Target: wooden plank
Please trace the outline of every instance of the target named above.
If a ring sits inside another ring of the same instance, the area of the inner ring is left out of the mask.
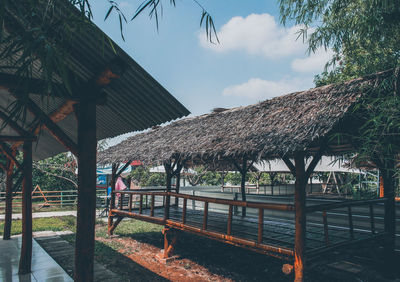
[[[32,181],[32,141],[26,141],[23,145],[23,174],[24,176],[22,188],[22,235],[21,252],[19,264],[19,274],[25,274],[31,272],[32,255],[32,204],[31,193],[33,188]]]

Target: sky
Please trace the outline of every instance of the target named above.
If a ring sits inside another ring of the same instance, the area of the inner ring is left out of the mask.
[[[109,8],[108,0],[91,1],[95,23],[137,62],[158,81],[194,115],[198,115],[210,112],[213,108],[220,107],[228,108],[252,104],[281,95],[312,88],[314,76],[323,71],[324,65],[332,55],[330,51],[319,50],[314,54],[308,55],[306,45],[297,33],[301,27],[290,24],[284,26],[280,24],[278,0],[253,0],[249,1],[237,0],[198,0],[213,17],[220,43],[211,43],[207,41],[204,28],[200,28],[201,8],[192,0],[176,0],[176,7],[171,6],[168,0],[161,0],[163,4],[163,12],[158,31],[154,19],[150,19],[147,10],[134,20],[129,21],[142,0],[126,0],[116,1],[128,19],[128,23],[124,25],[125,42],[121,37],[117,15],[113,13],[105,22],[104,18]],[[125,137],[119,137],[109,143],[117,143]]]

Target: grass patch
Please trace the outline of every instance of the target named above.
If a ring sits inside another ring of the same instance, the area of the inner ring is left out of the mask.
[[[33,219],[33,224],[32,226],[33,232],[38,231],[60,231],[69,230],[74,232],[75,230],[76,218],[73,216],[64,216],[62,217],[38,218]],[[12,220],[11,235],[21,234],[22,230],[22,220]],[[3,235],[4,225],[4,221],[0,221],[0,235]]]
[[[129,220],[123,220],[114,231],[114,234],[123,237],[129,237],[133,239],[144,243],[148,243],[153,245],[157,247],[163,248],[163,237],[161,234],[162,226],[138,220],[131,219]],[[96,232],[96,236],[104,238],[109,238],[107,231],[107,225],[105,224],[102,226],[97,228]]]
[[[32,212],[36,213],[37,212],[48,212],[67,211],[75,211],[77,210],[76,205],[61,206],[57,206],[41,207],[41,205],[33,203],[32,208]],[[12,213],[15,214],[22,213],[22,207],[18,206],[13,206]],[[5,212],[5,208],[3,204],[1,207],[0,205],[0,214],[4,214]],[[15,201],[13,201],[13,204],[15,204]]]

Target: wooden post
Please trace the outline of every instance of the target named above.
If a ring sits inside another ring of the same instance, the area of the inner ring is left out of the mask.
[[[32,182],[32,141],[25,141],[23,145],[23,168],[22,172],[24,177],[22,187],[22,235],[21,254],[19,264],[19,274],[31,273],[32,248],[32,200],[31,195],[33,187]]]
[[[14,164],[11,160],[7,158],[6,177],[6,183],[5,204],[5,216],[4,229],[3,240],[9,240],[11,235],[12,215],[12,199],[13,173]]]
[[[384,196],[388,199],[385,204],[385,213],[384,220],[385,228],[384,249],[385,267],[392,272],[396,266],[395,253],[395,230],[396,226],[395,221],[396,216],[395,213],[395,193],[394,189],[395,183],[395,165],[394,161],[386,161],[390,164],[386,164],[385,169],[381,169],[381,174],[383,178],[384,192]]]
[[[112,235],[111,231],[110,231],[113,224],[113,215],[111,211],[111,210],[115,208],[115,192],[114,194],[116,181],[117,166],[116,164],[112,164],[111,186],[110,202],[109,206],[108,225],[108,231],[109,235]]]
[[[178,234],[177,230],[168,228],[167,227],[163,229],[162,232],[164,236],[164,247],[163,256],[161,256],[165,259],[170,257],[173,255],[174,251],[178,238]]]
[[[233,210],[233,206],[231,205],[229,205],[228,219],[227,226],[227,235],[230,236],[232,232],[232,224]]]
[[[208,208],[209,204],[208,202],[204,202],[204,207],[203,220],[203,224],[202,229],[205,230],[207,229],[208,213]]]
[[[263,240],[263,236],[264,222],[264,210],[263,208],[259,208],[258,223],[258,240],[257,240],[259,244],[261,244]]]
[[[183,201],[182,217],[182,223],[184,224],[186,223],[186,219],[187,203],[187,198],[184,198]]]
[[[243,158],[242,167],[240,173],[241,171],[241,191],[242,201],[245,202],[246,202],[246,194],[245,187],[247,168],[247,159],[245,158]],[[245,217],[246,215],[246,207],[242,207],[242,216]]]
[[[77,219],[77,224],[75,246],[75,266],[74,281],[88,282],[93,281],[94,249],[95,227],[96,195],[96,152],[97,148],[96,127],[96,105],[94,101],[82,100],[77,109],[78,131],[78,194]]]
[[[305,176],[305,172],[304,153],[300,152],[296,152],[294,160],[295,160],[295,171],[296,175],[295,190],[295,245],[294,250],[295,256],[294,260],[295,278],[296,282],[304,281],[304,275],[306,248],[306,209],[306,188],[307,180]]]
[[[179,193],[180,185],[180,183],[181,175],[179,170],[176,174],[176,193]],[[175,204],[177,207],[179,203],[179,199],[177,196],[175,199]]]
[[[167,164],[164,164],[166,175],[166,189],[167,195],[166,195],[165,199],[164,214],[164,220],[169,219],[170,205],[170,196],[168,193],[172,192],[171,191],[171,183],[172,173],[171,164],[169,163],[165,163]]]

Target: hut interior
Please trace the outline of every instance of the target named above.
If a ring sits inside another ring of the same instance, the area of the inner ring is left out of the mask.
[[[78,159],[78,202],[75,256],[75,281],[93,281],[94,238],[97,140],[116,136],[124,133],[141,130],[187,115],[189,111],[142,68],[114,42],[90,21],[86,21],[81,30],[74,30],[72,37],[52,31],[52,24],[63,18],[71,15],[81,18],[80,12],[68,1],[60,0],[50,12],[46,8],[46,1],[38,8],[39,12],[47,13],[46,21],[48,34],[40,48],[46,48],[46,43],[70,50],[63,59],[71,83],[66,82],[62,73],[54,73],[51,91],[44,80],[45,70],[39,56],[25,58],[32,68],[28,75],[17,72],[22,54],[14,43],[3,39],[0,49],[11,54],[1,61],[0,84],[0,116],[1,122],[0,133],[1,167],[6,173],[6,210],[3,240],[10,239],[12,204],[12,194],[22,183],[23,203],[23,229],[19,273],[31,273],[32,243],[32,208],[31,203],[32,181],[32,161],[44,159],[62,152],[70,151]],[[28,24],[19,16],[24,15],[24,5],[16,1],[5,7],[4,24],[6,36],[24,36]],[[23,161],[19,161],[16,156],[18,151],[23,152]],[[14,110],[16,106],[21,108],[20,114],[16,115]],[[67,46],[59,46],[66,43],[63,36],[70,39]],[[39,16],[31,20],[40,20]]]
[[[130,205],[116,207],[112,200],[109,215],[109,234],[113,232],[122,218],[129,217],[164,225],[166,234],[175,229],[199,234],[210,238],[289,260],[294,264],[295,281],[303,281],[306,262],[335,248],[384,237],[387,263],[393,258],[395,229],[394,198],[393,185],[387,183],[384,198],[371,200],[345,201],[331,204],[309,205],[306,200],[306,186],[309,178],[322,156],[339,156],[355,152],[355,145],[348,136],[361,126],[356,114],[357,103],[374,92],[374,87],[384,80],[390,78],[398,79],[393,69],[339,84],[329,85],[286,95],[245,107],[226,109],[195,117],[189,117],[132,137],[100,153],[98,159],[100,164],[117,164],[140,159],[144,164],[153,165],[164,164],[167,175],[166,189],[162,191],[117,191],[124,197],[140,196],[140,205],[136,210]],[[296,179],[294,202],[287,204],[246,201],[243,177],[241,201],[195,196],[171,191],[171,177],[178,174],[183,166],[198,164],[232,164],[244,175],[253,162],[281,158]],[[338,208],[346,213],[347,227],[338,229],[328,223],[328,215]],[[361,230],[355,227],[354,214],[366,212],[370,219],[370,225]],[[170,236],[165,235],[164,256],[170,256],[177,238],[175,233]],[[279,213],[290,214],[286,223],[270,220],[270,214]],[[200,207],[190,206],[187,202],[201,202]],[[320,220],[316,223],[306,221],[317,216]],[[217,206],[226,206],[225,212],[218,212]],[[377,222],[378,215],[384,217],[384,222]],[[171,206],[170,197],[176,198],[175,204]],[[251,212],[251,216],[246,216],[246,208]],[[114,180],[119,173],[114,169]]]

